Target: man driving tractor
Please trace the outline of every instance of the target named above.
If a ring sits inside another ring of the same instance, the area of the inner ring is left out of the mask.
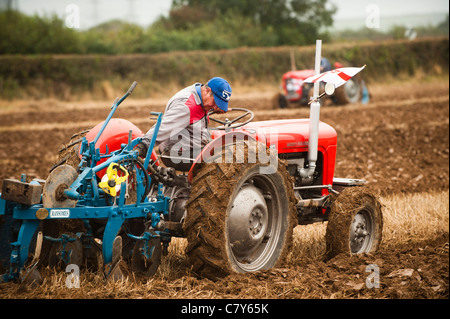
[[[220,77],[214,77],[208,81],[206,85],[200,83],[196,83],[183,89],[175,94],[169,101],[166,107],[156,141],[156,145],[161,155],[162,162],[167,166],[175,168],[176,170],[185,171],[189,170],[193,161],[197,156],[201,150],[209,141],[208,125],[209,121],[208,112],[213,111],[217,113],[224,113],[228,111],[228,103],[232,92],[231,87],[227,81]],[[141,142],[136,147],[140,156],[144,157],[147,153],[154,130],[153,126],[143,137]]]

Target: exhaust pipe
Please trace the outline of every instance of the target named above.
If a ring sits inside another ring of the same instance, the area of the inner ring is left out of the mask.
[[[315,171],[318,154],[318,142],[319,124],[320,114],[319,89],[319,81],[316,81],[314,84],[312,103],[310,105],[310,123],[309,132],[308,155],[308,160],[309,164],[308,167],[299,168],[298,170],[300,175],[302,178],[302,184],[310,184],[313,180],[313,175]],[[316,40],[315,68],[315,73],[316,75],[320,73],[321,52],[322,40]]]

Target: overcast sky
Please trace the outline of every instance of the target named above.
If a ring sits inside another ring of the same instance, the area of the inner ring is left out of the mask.
[[[114,19],[120,19],[134,22],[143,26],[149,26],[155,19],[161,15],[167,15],[173,0],[38,0],[16,0],[16,5],[20,10],[27,14],[50,14],[55,13],[63,19],[73,11],[67,11],[71,4],[75,4],[79,10],[79,16],[80,28],[85,29],[100,23]],[[341,26],[350,21],[356,26],[358,23],[363,26],[369,15],[378,13],[381,27],[394,17],[409,15],[425,15],[436,14],[444,17],[449,11],[449,4],[447,0],[327,0],[337,6],[338,10],[334,18],[337,24]],[[430,19],[430,23],[437,22]]]
[[[392,16],[412,15],[434,13],[449,13],[449,3],[445,0],[329,0],[327,1],[334,4],[338,7],[338,11],[335,17],[340,19],[356,17],[364,17],[367,15],[366,8],[373,4],[379,6],[381,15]]]

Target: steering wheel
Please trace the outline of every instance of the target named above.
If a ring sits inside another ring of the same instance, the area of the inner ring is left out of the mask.
[[[244,114],[235,117],[230,120],[228,118],[223,121],[216,118],[211,117],[211,115],[215,114],[219,114],[217,112],[213,111],[209,113],[210,119],[211,120],[218,123],[223,125],[216,127],[209,127],[210,130],[223,130],[228,131],[232,129],[240,127],[245,125],[252,121],[254,117],[254,113],[251,111],[247,109],[243,108],[230,108],[227,113],[236,111]],[[249,115],[250,115],[250,118],[240,123],[235,123],[239,120]]]

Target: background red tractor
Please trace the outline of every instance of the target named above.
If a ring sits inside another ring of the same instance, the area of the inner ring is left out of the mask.
[[[311,99],[312,93],[313,83],[305,83],[304,80],[314,75],[315,69],[296,70],[292,53],[291,58],[292,70],[283,74],[280,86],[281,92],[276,95],[274,103],[276,107],[283,108],[301,106],[307,106]],[[336,89],[334,93],[325,99],[322,99],[322,104],[343,105],[351,103],[368,103],[369,99],[369,94],[364,81],[359,75],[348,80],[346,84]],[[331,71],[332,67],[328,59],[322,57],[321,62],[321,72]],[[335,62],[333,66],[336,69],[344,67],[341,63]]]

